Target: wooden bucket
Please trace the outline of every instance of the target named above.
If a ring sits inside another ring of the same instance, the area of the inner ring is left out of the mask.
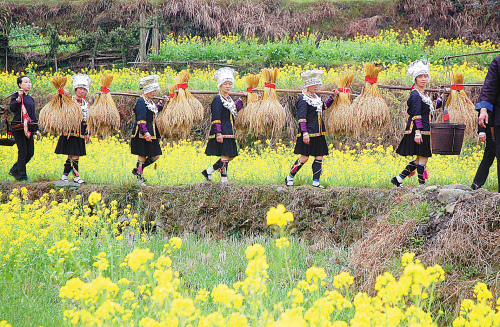
[[[432,152],[433,154],[450,155],[459,155],[462,147],[466,125],[464,124],[442,123],[431,123],[431,138]]]

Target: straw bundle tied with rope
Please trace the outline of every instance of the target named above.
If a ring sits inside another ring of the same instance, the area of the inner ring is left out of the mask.
[[[55,97],[41,109],[39,119],[40,125],[44,128],[45,132],[57,135],[59,134],[76,133],[80,133],[81,123],[83,119],[83,114],[80,105],[68,96],[64,94],[64,87],[67,81],[67,77],[65,76],[52,77],[51,82],[58,91]]]
[[[450,119],[450,123],[456,123],[465,124],[466,126],[465,134],[468,136],[473,136],[477,133],[478,117],[477,113],[475,110],[475,106],[468,97],[463,88],[463,86],[456,86],[453,84],[463,84],[464,78],[462,73],[453,74],[453,72],[450,77],[452,86],[451,87],[451,93],[447,100],[446,105]]]
[[[264,90],[263,95],[257,108],[258,109],[248,113],[249,117],[249,125],[250,129],[257,134],[262,134],[270,136],[279,135],[285,124],[286,116],[286,111],[279,101],[276,90],[276,83],[278,68],[271,68],[269,69],[262,69],[261,74],[264,81]]]
[[[109,88],[113,80],[113,75],[105,75],[101,77],[101,92],[97,97],[93,105],[89,109],[87,123],[89,129],[93,135],[98,135],[104,138],[110,136],[119,131],[120,125],[120,115],[110,92]]]
[[[383,98],[377,83],[377,77],[381,70],[381,67],[377,67],[372,63],[364,63],[365,75],[365,85],[360,95],[352,103],[352,111],[354,115],[346,122],[349,134],[358,135],[365,133],[375,135],[381,132],[384,127],[390,123],[390,114],[388,106]]]
[[[336,82],[340,93],[334,101],[330,109],[325,112],[325,123],[328,133],[332,135],[339,133],[348,134],[352,128],[353,121],[352,119],[353,115],[350,98],[350,89],[354,76],[353,74],[348,74],[337,77]]]
[[[191,130],[193,123],[193,116],[192,111],[189,106],[187,111],[185,102],[187,102],[185,97],[182,100],[184,104],[179,104],[181,91],[176,95],[174,90],[177,90],[177,83],[168,86],[170,100],[167,105],[159,114],[156,121],[159,132],[164,137],[173,140],[185,139]],[[185,95],[184,90],[181,95]]]
[[[244,133],[249,130],[250,126],[251,113],[258,111],[259,104],[258,97],[256,93],[253,89],[258,87],[260,79],[260,75],[255,75],[251,74],[253,75],[246,76],[245,80],[247,89],[247,103],[245,107],[241,110],[238,113],[235,120],[238,130]]]
[[[179,78],[181,82],[182,86],[176,85],[179,89],[182,87],[186,87],[184,90],[186,98],[190,106],[193,113],[193,124],[203,119],[204,115],[204,109],[202,103],[197,99],[193,96],[187,87],[191,75],[188,70],[184,70],[179,73]]]
[[[157,119],[158,128],[161,135],[172,140],[178,140],[186,138],[194,124],[203,118],[204,114],[204,110],[201,102],[194,97],[188,90],[188,82],[191,74],[186,70],[182,70],[174,79],[175,84],[169,86],[170,101],[164,110],[159,115]],[[176,89],[178,91],[176,95],[175,94]]]

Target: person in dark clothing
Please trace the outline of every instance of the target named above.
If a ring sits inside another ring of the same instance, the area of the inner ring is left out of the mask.
[[[140,79],[140,87],[143,91],[143,95],[138,99],[133,110],[136,116],[136,120],[133,129],[133,133],[131,141],[131,153],[137,155],[138,159],[136,167],[132,169],[132,174],[136,176],[138,185],[145,186],[146,181],[143,176],[143,172],[146,167],[154,163],[159,158],[162,153],[159,141],[160,135],[156,126],[156,119],[158,112],[162,110],[163,104],[169,101],[168,95],[163,97],[163,101],[157,104],[153,102],[156,92],[160,89],[158,81],[159,75],[151,75]]]
[[[323,116],[323,111],[332,105],[334,99],[331,95],[323,102],[320,96],[316,94],[318,86],[322,84],[321,77],[323,70],[309,70],[302,73],[301,76],[304,82],[304,89],[297,102],[297,115],[299,126],[299,130],[294,151],[294,154],[299,154],[300,156],[295,162],[285,180],[286,186],[294,186],[293,179],[302,166],[307,162],[310,156],[314,156],[314,161],[312,165],[313,179],[312,186],[324,189],[325,187],[319,183],[322,172],[322,166],[323,156],[328,155],[328,148],[325,137],[326,133]],[[338,90],[334,90],[335,96],[340,92]]]
[[[439,107],[442,103],[441,97],[434,101],[425,93],[425,87],[430,80],[429,65],[426,60],[420,60],[412,63],[408,68],[407,73],[413,77],[414,84],[409,98],[407,102],[408,108],[407,112],[409,116],[403,137],[396,151],[397,154],[404,156],[416,156],[415,160],[411,161],[401,173],[391,179],[391,183],[399,187],[403,187],[403,180],[417,170],[419,185],[424,185],[427,178],[426,165],[429,157],[431,157],[430,126],[431,115],[435,108]]]
[[[500,192],[500,166],[500,141],[500,56],[497,56],[492,62],[489,67],[480,95],[476,104],[475,109],[479,111],[479,127],[492,129],[492,140],[497,140],[494,143],[494,150],[497,161],[498,191]],[[485,150],[485,156],[486,154],[486,148]]]
[[[11,96],[10,109],[14,114],[12,125],[12,131],[18,150],[18,158],[16,162],[9,171],[9,174],[19,181],[29,181],[26,171],[26,164],[30,161],[34,154],[34,133],[39,141],[41,137],[38,128],[38,121],[35,112],[35,103],[33,98],[28,94],[31,89],[32,85],[29,77],[25,76],[21,76],[17,78],[17,84],[20,89]]]
[[[481,188],[485,183],[489,174],[490,168],[495,158],[495,151],[496,145],[494,137],[493,139],[492,127],[483,127],[478,124],[478,134],[480,142],[485,142],[485,147],[483,157],[481,162],[478,168],[471,187],[474,190]]]
[[[83,115],[83,119],[81,123],[81,127],[79,133],[66,133],[60,135],[55,151],[56,154],[63,154],[68,156],[65,162],[61,181],[68,181],[68,175],[73,171],[74,182],[80,184],[85,184],[84,180],[80,177],[79,166],[79,158],[86,155],[86,143],[90,143],[90,135],[87,130],[87,124],[86,124],[89,105],[86,96],[90,89],[90,85],[92,81],[89,76],[81,74],[72,75],[72,82],[75,95],[71,98],[80,105]],[[69,96],[69,92],[65,90],[65,94]]]
[[[137,101],[134,108],[135,120],[130,148],[131,153],[137,155],[137,164],[131,173],[137,178],[137,183],[141,186],[146,186],[146,180],[143,176],[144,168],[154,163],[162,155],[160,144],[160,134],[156,125],[156,117],[163,108],[163,104],[169,102],[169,96],[164,96],[162,100],[156,104],[152,100],[156,96],[156,92],[160,90],[160,85],[157,80],[161,77],[157,75],[150,75],[143,78],[139,81],[143,94]]]
[[[234,84],[234,75],[235,71],[232,68],[224,67],[214,72],[214,78],[217,82],[219,89],[219,94],[214,97],[211,106],[211,116],[212,126],[210,130],[209,139],[204,153],[208,156],[217,156],[221,158],[213,165],[207,169],[201,172],[207,181],[211,181],[212,172],[219,171],[221,175],[221,182],[228,182],[227,174],[228,168],[228,163],[234,159],[238,154],[235,138],[234,119],[238,111],[243,108],[243,103],[241,99],[235,101],[228,95]]]

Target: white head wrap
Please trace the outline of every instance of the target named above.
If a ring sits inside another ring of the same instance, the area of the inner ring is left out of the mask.
[[[158,75],[149,75],[151,76],[144,77],[140,79],[140,87],[143,91],[143,94],[146,94],[156,90],[157,91],[161,90],[158,81],[160,76]]]
[[[322,85],[321,77],[324,72],[323,70],[308,70],[301,73],[301,76],[304,82],[304,87],[306,88],[313,85]]]
[[[411,76],[412,76],[413,82],[414,84],[416,79],[416,78],[421,75],[425,74],[429,76],[429,82],[431,78],[430,73],[430,68],[429,64],[426,59],[422,59],[413,62],[408,66],[407,70],[407,74]]]
[[[80,87],[84,88],[88,91],[86,92],[89,92],[91,82],[92,84],[92,80],[88,75],[80,74],[76,74],[71,77],[72,85],[73,83],[73,89],[75,90]]]
[[[215,72],[213,77],[215,81],[216,81],[219,88],[223,83],[227,81],[231,81],[234,86],[235,81],[234,79],[234,75],[236,72],[235,70],[229,67],[224,67],[222,68],[221,68]]]

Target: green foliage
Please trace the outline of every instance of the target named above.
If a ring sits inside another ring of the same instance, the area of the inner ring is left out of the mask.
[[[33,52],[46,53],[53,57],[54,53],[71,53],[79,51],[79,47],[75,43],[75,38],[65,35],[59,35],[58,31],[53,26],[44,31],[38,26],[31,24],[25,25],[20,23],[11,25],[9,36],[9,44],[13,49],[14,52]]]
[[[392,30],[381,31],[378,37],[365,37],[359,36],[352,39],[332,38],[319,40],[317,34],[309,33],[298,34],[274,40],[268,39],[262,40],[257,37],[244,37],[237,35],[222,35],[212,38],[202,38],[198,36],[176,36],[172,34],[166,35],[160,46],[158,55],[150,55],[149,59],[153,61],[182,61],[186,60],[199,61],[226,61],[241,66],[259,63],[266,65],[280,66],[289,64],[302,65],[310,63],[322,66],[330,66],[342,63],[353,63],[362,62],[407,63],[421,58],[425,58],[431,61],[438,61],[441,57],[454,54],[497,49],[490,41],[480,43],[474,42],[468,43],[460,39],[456,40],[440,40],[429,46],[429,32],[424,30],[414,30],[407,34]],[[481,67],[488,66],[495,54],[468,58]],[[450,64],[463,62],[465,58],[455,58],[450,60]]]
[[[439,204],[433,204],[426,201],[423,201],[415,203],[409,203],[405,201],[400,204],[395,206],[388,215],[392,223],[399,223],[403,222],[407,220],[414,220],[420,223],[426,223],[430,215],[436,212],[443,210],[443,206]],[[414,244],[422,243],[418,240],[414,240]]]

